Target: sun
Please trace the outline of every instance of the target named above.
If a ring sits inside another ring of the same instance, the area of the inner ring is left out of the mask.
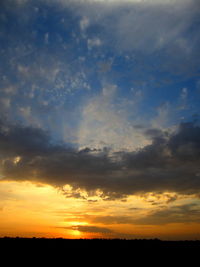
[[[77,230],[72,230],[72,236],[76,237],[80,237],[81,236],[81,232]]]

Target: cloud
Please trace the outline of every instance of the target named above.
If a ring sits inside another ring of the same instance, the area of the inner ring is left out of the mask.
[[[135,220],[134,216],[130,216],[124,215],[126,216],[120,216],[109,215],[105,216],[93,216],[89,217],[91,216],[86,217],[90,219],[88,220],[93,223],[102,223],[106,225],[121,224],[134,224]]]
[[[136,5],[132,7],[129,12],[121,13],[120,19],[117,26],[116,31],[117,36],[119,41],[118,42],[119,48],[126,50],[137,50],[149,53],[158,50],[165,48],[166,46],[171,47],[178,45],[175,40],[179,40],[184,33],[186,31],[191,18],[190,15],[195,10],[187,11],[187,5],[178,5],[175,1],[172,11],[172,6],[162,5],[155,5],[151,6],[146,3],[140,5]],[[182,21],[182,15],[185,18]],[[148,46],[146,45],[148,42]]]
[[[151,76],[160,71],[181,77],[190,76],[195,74],[199,64],[198,53],[200,41],[198,37],[198,26],[196,22],[199,16],[199,2],[195,0],[188,0],[184,1],[128,1],[124,2],[114,1],[107,2],[103,1],[90,1],[78,2],[74,6],[71,4],[66,5],[68,8],[73,6],[72,11],[78,16],[82,18],[87,17],[90,22],[88,29],[97,29],[96,32],[102,43],[108,48],[116,53],[129,53],[134,55],[135,61],[142,63],[135,66],[134,71],[138,71],[141,75],[145,73],[144,78],[147,77],[147,72]],[[151,69],[147,61],[153,61],[155,64]],[[162,74],[159,79],[162,80]]]
[[[99,38],[95,37],[97,38],[89,39],[87,41],[88,49],[90,50],[95,47],[98,47],[102,45],[102,42]]]
[[[83,215],[82,220],[88,219],[86,220],[92,224],[115,225],[127,225],[125,224],[134,225],[160,225],[182,223],[200,223],[200,216],[199,201],[194,199],[193,198],[193,202],[187,202],[184,204],[172,204],[171,201],[161,205],[157,206],[152,206],[152,209],[146,208],[129,208],[129,211],[120,215],[119,212],[115,214],[113,213],[105,215],[91,215],[89,214]],[[160,195],[162,199],[162,194],[160,194]]]
[[[86,101],[82,113],[82,119],[79,126],[78,141],[80,147],[84,147],[91,146],[94,148],[101,148],[105,146],[117,151],[125,149],[126,150],[132,150],[136,148],[141,147],[145,145],[149,142],[146,137],[142,132],[137,129],[133,130],[132,123],[128,117],[137,109],[137,105],[140,100],[140,95],[136,95],[134,92],[131,99],[122,98],[122,97],[118,98],[118,89],[116,85],[112,84],[105,83],[103,88],[100,93]]]
[[[104,234],[109,233],[113,233],[113,231],[112,230],[108,228],[95,226],[91,225],[90,226],[84,225],[77,225],[79,226],[74,226],[70,229],[75,230],[77,230],[81,232],[94,233],[100,233]]]
[[[88,192],[88,195],[96,195],[98,190],[98,195],[104,199],[111,199],[120,198],[134,194],[140,194],[150,192],[176,192],[182,194],[199,194],[200,184],[199,176],[200,148],[200,127],[191,123],[181,124],[177,132],[164,137],[156,136],[153,140],[151,145],[146,146],[138,151],[128,152],[123,151],[110,153],[110,150],[93,150],[89,148],[81,151],[77,150],[62,143],[55,143],[45,131],[38,128],[24,127],[1,122],[0,133],[1,164],[0,168],[4,180],[10,180],[39,182],[49,184],[62,189],[64,185],[69,184],[77,197],[81,197],[81,190]]]
[[[10,107],[10,99],[8,98],[1,98],[0,100],[1,106],[3,106],[3,108],[7,109],[8,108]],[[2,108],[2,107],[1,107],[1,108]]]
[[[84,31],[88,28],[89,24],[89,19],[88,18],[84,16],[80,21],[80,27],[82,31]]]
[[[189,223],[194,222],[199,223],[200,221],[200,212],[199,207],[197,204],[191,203],[192,204],[187,204],[183,205],[175,206],[168,208],[162,209],[151,213],[145,217],[139,219],[134,222],[135,224],[158,225],[173,223]]]

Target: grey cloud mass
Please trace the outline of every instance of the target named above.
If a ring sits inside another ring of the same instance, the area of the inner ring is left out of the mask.
[[[67,227],[57,227],[60,228],[68,230],[68,229],[70,230],[72,230],[88,233],[105,234],[109,234],[114,232],[110,229],[105,227],[101,227],[92,225],[75,225],[77,226]]]
[[[88,217],[91,223],[103,223],[104,225],[123,224],[146,225],[162,225],[174,223],[189,223],[193,222],[198,223],[200,222],[200,212],[199,205],[195,203],[191,203],[189,204],[179,205],[170,207],[168,206],[163,207],[153,211],[149,212],[149,214],[144,215],[139,218],[135,218],[134,210],[131,214],[123,216],[110,215],[106,216],[88,216]]]
[[[79,225],[80,226],[76,226],[72,227],[73,230],[77,230],[82,232],[93,233],[112,233],[112,230],[108,229],[109,228],[95,226]]]
[[[194,203],[190,203],[192,204],[187,204],[164,209],[153,212],[147,216],[143,218],[134,221],[135,224],[144,224],[154,225],[158,224],[159,225],[173,223],[189,223],[194,222],[199,223],[200,221],[200,213],[199,206]]]
[[[67,184],[71,185],[74,190],[83,189],[94,196],[97,189],[103,192],[101,197],[105,199],[111,199],[124,197],[133,194],[138,194],[148,192],[160,192],[169,191],[184,194],[199,194],[200,186],[200,127],[194,123],[182,123],[179,127],[177,131],[172,134],[158,136],[156,131],[151,144],[139,150],[131,152],[115,152],[111,153],[110,149],[98,150],[87,149],[81,150],[77,150],[62,143],[57,143],[42,129],[7,123],[1,121],[0,126],[0,149],[1,153],[0,162],[1,176],[3,180],[31,181],[45,183],[60,188]],[[74,196],[80,197],[80,195],[75,194]]]

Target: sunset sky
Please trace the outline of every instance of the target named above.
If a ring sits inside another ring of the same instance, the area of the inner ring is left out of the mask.
[[[0,7],[0,236],[87,238],[158,238],[167,240],[200,239],[200,4],[199,0],[45,0],[0,0]]]

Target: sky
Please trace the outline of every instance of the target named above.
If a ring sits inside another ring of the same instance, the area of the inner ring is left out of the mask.
[[[2,0],[0,4],[0,236],[87,238],[157,238],[169,240],[200,239],[200,56],[200,2],[196,0],[106,0]]]

